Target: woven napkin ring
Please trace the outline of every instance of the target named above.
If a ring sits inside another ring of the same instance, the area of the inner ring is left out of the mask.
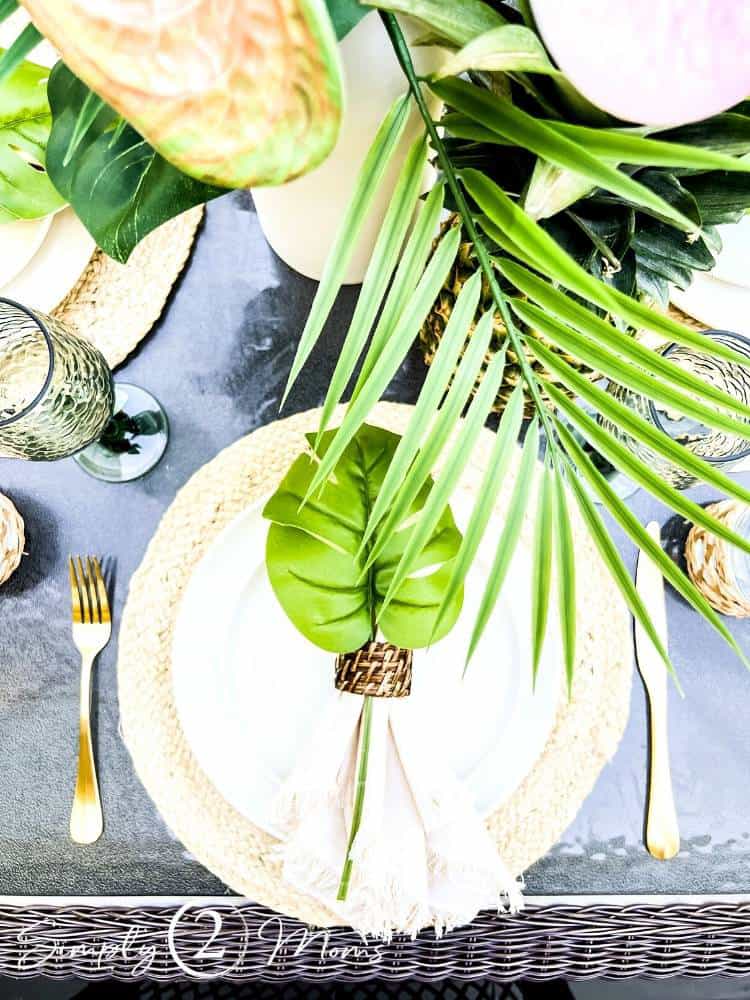
[[[726,541],[694,523],[685,543],[685,559],[689,575],[692,581],[714,609],[723,614],[739,618],[750,618],[750,603],[738,587],[732,569],[730,553]],[[726,500],[707,505],[706,511],[729,527],[734,528],[737,520],[745,510],[745,505],[733,500]]]
[[[405,697],[410,694],[412,670],[412,650],[399,647],[392,644],[372,641],[351,653],[339,654],[336,661],[335,676],[335,685],[338,690],[363,696],[386,697]]]

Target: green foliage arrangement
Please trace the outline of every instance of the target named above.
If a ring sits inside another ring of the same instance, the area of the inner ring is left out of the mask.
[[[657,355],[633,334],[640,330],[740,364],[744,359],[652,307],[679,263],[687,281],[693,269],[711,266],[718,245],[713,223],[738,217],[748,202],[750,118],[744,105],[717,119],[654,137],[592,109],[552,63],[526,7],[472,0],[375,0],[403,72],[408,93],[391,108],[363,164],[357,187],[308,317],[289,378],[287,393],[298,377],[324,327],[364,220],[412,108],[417,106],[426,130],[408,155],[382,226],[323,409],[321,434],[361,361],[349,407],[312,479],[311,490],[320,489],[404,359],[453,268],[462,242],[469,240],[476,264],[460,284],[410,425],[392,462],[397,466],[385,503],[402,510],[415,484],[443,456],[443,467],[432,494],[445,505],[470,455],[473,434],[484,423],[510,364],[518,375],[498,430],[497,449],[501,456],[517,439],[524,399],[533,416],[522,466],[474,634],[479,634],[497,598],[528,502],[537,433],[544,435],[546,458],[537,510],[532,602],[535,664],[545,635],[552,557],[557,562],[566,668],[570,679],[575,661],[574,559],[568,505],[576,503],[629,608],[651,636],[670,670],[671,664],[591,494],[595,495],[633,542],[652,557],[678,592],[746,659],[724,623],[616,495],[570,431],[571,426],[608,460],[672,509],[749,552],[750,544],[657,476],[590,417],[580,402],[628,429],[628,433],[726,495],[750,503],[750,491],[647,424],[582,374],[585,368],[708,424],[749,438],[750,408]],[[427,43],[443,45],[454,53],[440,79],[418,79],[394,11],[422,19]],[[455,565],[459,579],[469,568],[501,485],[505,467],[490,467]],[[439,169],[439,179],[424,201],[418,183],[428,156]],[[432,240],[444,205],[458,216],[433,247]],[[446,102],[447,115],[435,123],[428,107],[428,91]],[[395,517],[379,525],[380,544],[387,545],[400,524]],[[437,499],[429,520],[423,511],[413,530],[423,535],[439,510]],[[448,442],[478,383],[478,387],[454,445]],[[416,547],[400,570],[408,576],[420,553]],[[404,221],[417,213],[411,233]],[[505,335],[492,342],[499,323]]]

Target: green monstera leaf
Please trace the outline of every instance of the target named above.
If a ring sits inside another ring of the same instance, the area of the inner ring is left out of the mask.
[[[183,173],[168,162],[110,107],[92,96],[91,91],[60,61],[49,74],[48,95],[54,121],[47,147],[47,165],[52,182],[72,206],[81,221],[105,252],[119,262],[125,262],[138,242],[159,225],[190,208],[225,193],[225,189],[203,183]],[[82,135],[77,123],[92,103],[95,114]]]
[[[422,508],[434,484],[429,478],[413,502],[402,525],[367,570],[368,555],[377,549],[378,532],[363,546],[368,518],[400,439],[398,435],[365,423],[344,451],[325,487],[303,504],[319,462],[312,453],[299,455],[264,510],[264,516],[272,522],[268,533],[266,560],[270,581],[280,603],[295,626],[316,645],[331,652],[353,651],[372,638],[376,622],[387,640],[402,647],[420,648],[448,633],[459,614],[464,591],[458,590],[432,635],[462,537],[447,507],[409,575],[381,614],[382,605],[398,563],[414,531],[416,515]],[[317,455],[324,455],[336,431],[328,431],[322,438]]]
[[[46,169],[46,150],[52,121],[45,87],[50,70],[30,62],[24,62],[0,84],[0,223],[43,217],[59,209],[64,203],[64,199],[51,182]]]

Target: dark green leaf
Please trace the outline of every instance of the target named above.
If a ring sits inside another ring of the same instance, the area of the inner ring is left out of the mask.
[[[116,142],[112,142],[112,131],[119,125],[120,116],[105,103],[84,133],[69,165],[64,166],[64,161],[90,90],[61,63],[57,63],[49,75],[48,93],[53,116],[53,125],[47,149],[47,166],[51,179],[61,194],[70,202],[79,218],[103,250],[117,261],[125,262],[138,242],[154,229],[185,210],[225,193],[225,189],[209,186],[183,174],[164,159],[129,125],[122,128]]]
[[[357,0],[326,0],[326,5],[338,40],[344,38],[371,9],[369,5],[361,3]]]

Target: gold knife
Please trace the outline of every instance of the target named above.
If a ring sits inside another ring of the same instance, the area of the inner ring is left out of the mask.
[[[680,836],[673,796],[669,758],[667,715],[667,670],[659,653],[637,619],[635,625],[635,641],[638,666],[649,701],[650,743],[650,766],[646,829],[646,846],[651,856],[665,861],[676,856],[680,848]],[[666,649],[668,641],[667,623],[663,578],[659,569],[644,552],[640,550],[636,570],[636,587],[649,613],[655,628]],[[661,530],[657,522],[653,521],[645,528],[658,544]]]

